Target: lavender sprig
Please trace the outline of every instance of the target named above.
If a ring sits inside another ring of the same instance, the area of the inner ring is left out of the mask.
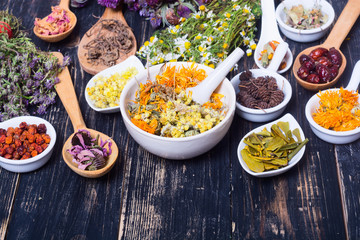
[[[58,59],[46,52],[39,51],[30,38],[27,37],[26,33],[18,29],[13,29],[17,34],[10,39],[4,35],[0,35],[0,117],[0,122],[4,121],[11,118],[24,115],[37,114],[41,115],[46,113],[49,106],[55,103],[55,98],[56,94],[54,86],[59,81],[57,75],[65,66],[69,64],[69,57],[65,57],[63,65],[58,65]],[[0,17],[5,16],[13,21],[17,18],[4,11],[0,11]],[[13,26],[20,26],[19,24]]]

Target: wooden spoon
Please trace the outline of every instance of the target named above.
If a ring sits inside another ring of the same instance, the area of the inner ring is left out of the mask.
[[[112,146],[112,154],[108,157],[106,165],[102,168],[98,170],[92,171],[82,170],[78,168],[77,164],[72,161],[72,156],[66,151],[71,148],[71,140],[74,134],[80,129],[85,129],[89,131],[92,137],[96,137],[98,135],[103,140],[110,139],[110,137],[102,133],[92,129],[86,128],[77,99],[73,84],[71,78],[70,74],[67,67],[58,75],[60,82],[56,86],[56,90],[71,120],[74,129],[74,133],[68,138],[63,147],[62,153],[65,163],[75,172],[80,175],[84,177],[92,178],[96,178],[104,175],[110,171],[114,165],[116,160],[118,156],[118,148],[115,142],[111,139]],[[53,52],[53,55],[59,59],[59,63],[61,63],[63,59],[63,55],[58,52]]]
[[[80,64],[84,71],[88,72],[90,74],[94,75],[105,69],[109,67],[103,64],[94,65],[88,62],[87,58],[87,54],[88,50],[83,47],[92,40],[96,38],[96,34],[94,34],[89,37],[88,34],[101,20],[108,19],[115,19],[119,21],[123,24],[128,27],[128,25],[123,15],[122,11],[120,7],[116,8],[118,9],[106,8],[102,16],[96,24],[91,28],[85,34],[82,38],[79,44],[78,51],[78,56]],[[118,59],[114,65],[118,64],[126,59],[130,56],[135,54],[137,48],[135,36],[129,27],[128,29],[129,35],[133,44],[130,50],[127,54],[121,54]]]
[[[38,26],[34,26],[33,31],[37,37],[38,37],[44,41],[49,42],[57,42],[62,40],[68,36],[70,35],[70,34],[73,30],[74,29],[77,22],[77,18],[75,14],[69,9],[69,4],[70,0],[61,0],[58,6],[59,6],[65,10],[68,15],[70,19],[71,28],[66,31],[65,32],[54,35],[44,35],[39,33],[39,29]],[[43,19],[47,19],[48,16],[47,16]]]
[[[351,29],[353,25],[357,19],[360,13],[360,0],[349,0],[338,19],[335,25],[324,43],[313,47],[308,48],[299,53],[294,62],[293,67],[293,73],[297,81],[300,85],[306,89],[314,91],[318,91],[324,89],[329,88],[335,84],[336,84],[340,77],[344,71],[346,66],[346,59],[343,53],[339,49],[343,41]],[[309,55],[311,51],[320,47],[328,49],[333,47],[339,51],[342,57],[342,64],[339,69],[338,75],[331,81],[327,83],[320,84],[316,84],[310,83],[298,77],[297,72],[301,65],[300,66],[299,58],[302,54]]]

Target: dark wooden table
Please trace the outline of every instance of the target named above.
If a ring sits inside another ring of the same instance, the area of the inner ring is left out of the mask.
[[[293,96],[285,112],[291,113],[299,122],[310,141],[303,158],[293,169],[279,176],[263,179],[252,177],[242,170],[236,154],[237,145],[244,134],[260,125],[235,117],[230,130],[221,142],[210,151],[196,158],[184,161],[173,161],[160,158],[149,153],[137,144],[127,132],[120,113],[104,114],[93,111],[86,103],[84,96],[85,85],[92,76],[81,70],[76,54],[81,36],[98,20],[93,16],[101,16],[104,10],[93,0],[84,8],[71,10],[77,15],[78,23],[70,37],[58,43],[50,44],[37,39],[32,32],[34,18],[47,15],[51,6],[58,4],[56,0],[0,0],[0,9],[9,9],[17,16],[21,18],[31,37],[42,50],[58,50],[71,56],[72,62],[70,69],[84,118],[88,127],[105,133],[114,138],[119,147],[120,153],[116,164],[110,173],[98,179],[86,179],[74,173],[63,161],[61,151],[64,142],[73,131],[69,118],[59,99],[44,117],[55,126],[58,137],[54,152],[49,162],[38,171],[19,175],[0,168],[0,239],[231,239],[360,239],[360,141],[344,145],[332,145],[321,140],[313,134],[305,118],[304,111],[306,102],[314,93],[306,90],[297,84],[292,73],[288,71],[283,75],[290,81],[293,88]],[[358,19],[341,48],[348,61],[345,72],[336,87],[346,86],[356,61],[360,59],[360,23]],[[125,18],[134,31],[139,46],[148,39],[153,31],[149,23],[135,12],[124,10]],[[307,47],[321,43],[324,39],[317,42],[302,44],[287,40],[294,56]],[[243,59],[239,63],[239,70],[255,67],[252,57]],[[338,17],[347,2],[330,0]]]

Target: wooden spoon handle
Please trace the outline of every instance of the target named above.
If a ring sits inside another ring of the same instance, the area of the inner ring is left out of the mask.
[[[128,26],[127,22],[126,21],[122,12],[122,10],[121,5],[116,8],[117,9],[110,8],[106,8],[101,18],[104,19],[116,19],[120,21],[125,25]]]
[[[74,131],[77,131],[78,129],[82,129],[86,128],[77,99],[77,98],[72,81],[71,76],[67,67],[66,67],[57,75],[60,81],[55,88],[68,114],[73,125]],[[61,64],[63,60],[63,55],[59,52],[53,52],[53,55],[59,59],[59,63]]]
[[[336,23],[328,37],[324,43],[325,47],[334,47],[338,49],[339,49],[343,41],[351,29],[353,25],[357,19],[360,13],[360,0],[349,0],[338,19]]]
[[[59,6],[64,9],[65,9],[69,10],[69,6],[70,0],[60,0]]]

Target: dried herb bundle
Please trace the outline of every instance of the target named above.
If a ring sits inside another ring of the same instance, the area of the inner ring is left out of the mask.
[[[278,86],[275,78],[269,76],[254,78],[252,77],[252,73],[249,71],[244,71],[240,76],[240,81],[239,87],[240,91],[237,95],[237,101],[242,105],[246,107],[256,109],[256,108],[261,109],[265,109],[277,106],[282,102],[284,98],[284,94],[282,90],[278,89]]]
[[[115,65],[117,60],[123,55],[129,53],[131,49],[134,44],[135,39],[129,34],[130,28],[126,26],[121,22],[117,20],[113,19],[103,19],[96,24],[86,35],[89,37],[96,34],[96,37],[84,46],[84,49],[88,50],[87,54],[87,58],[88,62],[94,65],[102,64],[107,66],[111,66]]]

